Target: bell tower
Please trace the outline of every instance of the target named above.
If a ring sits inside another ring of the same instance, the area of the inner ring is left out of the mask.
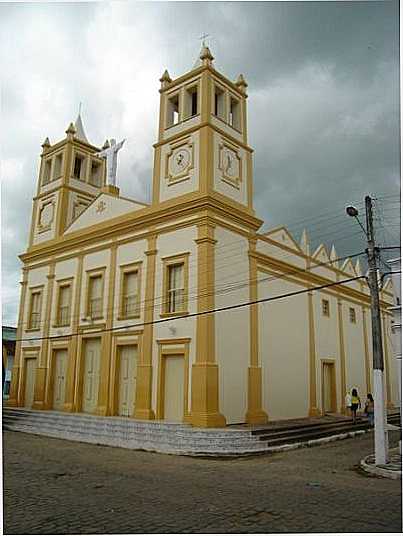
[[[202,46],[199,58],[192,70],[173,81],[166,70],[161,78],[158,141],[154,145],[153,205],[161,204],[174,199],[178,202],[188,200],[190,196],[211,196],[254,216],[253,203],[252,150],[247,143],[247,84],[243,75],[239,75],[236,81],[232,82],[214,68],[212,54],[207,46]]]
[[[105,184],[105,160],[96,156],[100,149],[90,144],[85,134],[81,117],[79,114],[75,123],[71,123],[66,131],[66,138],[52,145],[47,137],[42,145],[41,161],[36,195],[34,199],[29,242],[29,249],[51,240],[61,237],[66,229],[81,213],[99,193],[101,189]]]

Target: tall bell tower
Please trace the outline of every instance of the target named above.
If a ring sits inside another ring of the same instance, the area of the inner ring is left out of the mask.
[[[173,200],[178,202],[199,196],[210,196],[254,216],[253,203],[252,151],[247,142],[247,83],[241,74],[234,83],[214,68],[212,54],[207,46],[203,46],[198,60],[192,70],[173,81],[166,70],[161,78],[158,140],[155,146],[153,189],[153,206]]]
[[[70,123],[64,139],[52,145],[47,137],[42,145],[41,163],[39,173],[37,191],[33,201],[33,208],[29,241],[29,249],[41,245],[46,242],[60,238],[73,220],[77,218],[98,194],[105,183],[105,160],[96,156],[101,150],[88,142],[80,114],[75,123]]]

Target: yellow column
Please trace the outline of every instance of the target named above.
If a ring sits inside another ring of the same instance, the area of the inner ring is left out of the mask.
[[[136,396],[136,400],[134,418],[138,419],[151,420],[155,418],[155,414],[152,408],[152,365],[153,343],[153,332],[154,308],[156,261],[156,253],[157,255],[156,242],[157,236],[153,235],[148,238],[148,249],[145,253],[147,258],[146,269],[146,284],[144,306],[144,323],[145,323],[139,361],[137,367]]]
[[[341,409],[340,410],[341,413],[347,414],[347,410],[345,406],[346,386],[346,359],[345,355],[344,334],[342,309],[343,301],[339,298],[337,299],[338,307],[338,316],[339,338],[340,364],[340,372],[341,376],[340,385],[341,392],[340,405]]]
[[[74,291],[74,305],[72,309],[73,313],[71,324],[72,335],[69,346],[68,355],[68,360],[66,378],[65,394],[64,411],[70,412],[77,411],[76,403],[74,399],[75,387],[75,381],[78,347],[78,335],[74,335],[78,332],[80,309],[81,295],[82,291],[83,259],[83,254],[80,254],[78,258],[77,268]]]
[[[20,303],[19,310],[18,323],[16,335],[17,342],[16,343],[16,349],[12,372],[9,398],[5,405],[10,406],[17,406],[22,405],[23,401],[21,401],[21,394],[19,397],[20,376],[22,353],[21,349],[22,343],[18,340],[22,338],[26,296],[28,280],[28,269],[23,267],[23,279],[21,283]]]
[[[268,415],[262,408],[262,370],[259,364],[259,335],[258,312],[258,304],[254,304],[249,307],[250,317],[250,365],[248,369],[248,407],[245,419],[247,423],[254,424],[262,424],[268,422]],[[256,258],[253,255],[256,249],[256,238],[252,238],[249,242],[250,251],[249,256],[250,301],[256,301],[258,298],[258,290],[257,279],[258,275]]]
[[[41,349],[39,353],[38,363],[35,378],[34,400],[32,408],[38,410],[49,409],[46,403],[45,397],[47,374],[47,363],[49,343],[50,325],[51,327],[51,313],[55,273],[55,262],[49,265],[49,269],[46,298],[45,313],[43,328],[42,334],[44,338],[41,342]]]
[[[308,291],[308,313],[309,335],[309,416],[318,416],[320,413],[317,404],[316,370],[316,351],[315,328],[314,314],[313,297],[313,291]]]
[[[368,343],[367,323],[366,316],[366,311],[365,306],[362,306],[362,313],[363,333],[364,343],[365,363],[366,387],[367,393],[372,393],[371,386],[371,367],[369,350]]]
[[[111,251],[109,267],[109,276],[108,293],[106,319],[106,332],[102,334],[101,343],[101,352],[100,375],[97,407],[95,413],[103,416],[108,414],[108,402],[109,390],[110,368],[112,348],[112,332],[110,331],[113,326],[116,270],[117,246],[116,242],[111,245]]]
[[[392,402],[391,388],[390,373],[390,357],[388,336],[386,320],[386,316],[383,312],[382,316],[383,332],[384,364],[384,373],[386,381],[386,404],[387,408],[393,408],[394,406]]]
[[[200,427],[216,427],[225,426],[226,422],[225,417],[219,413],[219,382],[218,367],[215,361],[215,317],[214,313],[197,316],[196,333],[196,362],[192,367],[191,416],[192,425]],[[196,241],[198,248],[198,268],[197,272],[198,312],[214,309],[215,300],[214,295],[215,290],[214,277],[215,264],[214,259],[214,249],[216,241],[214,239],[214,226],[206,222],[198,225],[198,237]]]

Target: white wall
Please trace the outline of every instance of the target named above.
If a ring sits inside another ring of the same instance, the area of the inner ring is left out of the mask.
[[[263,386],[263,409],[268,413],[270,420],[302,417],[307,416],[308,411],[309,369],[309,357],[308,304],[307,293],[288,298],[276,300],[259,305],[259,343]],[[260,272],[259,279],[267,279],[259,283],[258,290],[258,298],[261,299],[301,290],[305,288],[297,284]]]
[[[215,314],[216,341],[216,359],[219,366],[219,390],[220,412],[225,416],[228,424],[244,422],[247,409],[247,377],[250,351],[249,322],[249,308],[245,307]],[[217,308],[249,301],[249,279],[248,240],[217,225],[214,236],[217,241],[215,249],[215,284],[216,288],[215,307]],[[234,286],[238,288],[231,290]]]

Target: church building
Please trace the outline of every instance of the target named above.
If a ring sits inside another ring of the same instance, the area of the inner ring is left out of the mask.
[[[155,145],[151,204],[146,204],[124,197],[115,182],[118,150],[123,148],[113,140],[102,148],[92,145],[86,136],[80,115],[68,128],[64,139],[52,144],[47,138],[43,144],[27,251],[20,256],[23,264],[16,350],[8,405],[37,409],[185,423],[198,427],[218,427],[238,423],[263,423],[274,420],[344,412],[345,393],[355,386],[363,397],[372,390],[372,352],[369,290],[357,259],[338,260],[334,246],[330,252],[322,245],[312,251],[306,231],[298,243],[283,225],[261,233],[263,222],[255,213],[253,201],[253,151],[248,142],[247,119],[247,83],[241,74],[234,83],[215,69],[210,48],[203,46],[195,68],[173,80],[166,70],[161,78],[158,138]],[[392,293],[389,282],[381,293],[387,404],[394,407],[399,392],[390,342]],[[126,178],[120,180],[123,192]]]

